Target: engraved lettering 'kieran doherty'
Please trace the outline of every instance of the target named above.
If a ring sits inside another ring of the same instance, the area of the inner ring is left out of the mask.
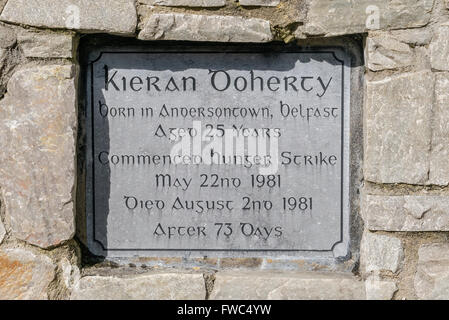
[[[260,76],[252,70],[237,74],[234,78],[230,73],[225,70],[208,70],[208,75],[207,84],[211,89],[221,92],[229,90],[235,90],[240,92],[249,91],[270,91],[274,92],[283,91],[287,92],[292,91],[297,92],[301,90],[305,92],[310,92],[312,91],[321,97],[325,94],[333,78],[324,79],[320,76],[313,76],[287,75],[282,77],[266,75]],[[149,74],[145,76],[123,74],[117,70],[110,74],[109,67],[105,64],[105,90],[125,91],[130,90],[136,92],[145,91],[169,92],[196,91],[199,81],[204,80],[191,75],[187,76],[183,75],[176,78],[168,74],[163,74],[159,76],[154,76]]]
[[[236,52],[228,53],[206,52],[152,52],[147,49],[131,52],[96,49],[91,52],[87,72],[87,224],[88,246],[93,253],[112,257],[143,256],[166,254],[198,255],[253,256],[258,254],[333,257],[345,256],[348,252],[349,172],[350,57],[342,48],[330,48],[291,52]]]

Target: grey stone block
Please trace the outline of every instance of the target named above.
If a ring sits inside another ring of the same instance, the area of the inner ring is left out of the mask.
[[[364,197],[362,209],[366,227],[371,230],[398,231],[449,231],[449,197],[445,196],[391,196],[367,195]]]
[[[414,59],[414,53],[408,44],[402,42],[396,39],[388,33],[380,33],[373,35],[369,35],[367,39],[367,50],[368,54],[367,61],[369,70],[378,71],[388,69],[394,69],[411,65]]]
[[[366,231],[363,236],[360,251],[360,261],[362,270],[367,273],[374,271],[374,272],[385,271],[397,272],[401,265],[404,256],[401,242],[398,238],[382,235],[380,235]]]
[[[137,299],[154,300],[198,300],[205,299],[206,294],[205,287],[205,283],[202,274],[172,273],[156,273],[152,274],[144,274],[126,277],[106,276],[88,276],[81,278],[75,286],[71,296],[71,300],[114,300],[118,299],[123,300],[133,300]]]
[[[449,51],[449,24],[443,25],[436,29],[430,45],[430,55],[431,65],[433,69],[441,70],[445,71],[449,71],[449,65],[448,61]]]
[[[280,4],[280,0],[239,0],[239,3],[244,6],[276,6]]]
[[[276,273],[254,272],[218,272],[216,276],[213,290],[211,294],[211,299],[218,300],[236,299],[245,300],[281,300],[290,299],[295,300],[308,299],[323,299],[340,300],[363,299],[365,295],[364,283],[352,276],[336,274],[331,275],[315,273]]]
[[[429,23],[433,6],[434,0],[406,0],[400,1],[378,0],[309,0],[308,3],[309,8],[307,16],[307,24],[298,31],[311,35],[323,35],[330,36],[365,32],[369,30],[381,30],[408,28],[424,26]]]
[[[449,73],[439,73],[436,75],[435,90],[435,99],[433,111],[432,136],[432,144],[430,161],[429,184],[442,185],[449,185],[449,100]],[[446,63],[449,64],[449,51],[446,57]]]
[[[137,15],[134,0],[60,0],[56,1],[50,0],[9,0],[3,10],[0,16],[0,20],[8,22],[46,28],[70,29],[88,32],[104,32],[116,34],[134,34],[137,23]]]
[[[397,284],[393,281],[378,280],[376,276],[371,276],[365,281],[366,293],[366,300],[390,300],[393,298],[394,294],[398,289]]]
[[[43,58],[73,58],[73,41],[74,35],[70,34],[52,33],[45,33],[29,31],[26,31],[19,33],[18,38],[19,45],[21,46],[23,52],[26,57]]]
[[[246,19],[241,17],[227,16],[213,16],[170,13],[168,14],[152,14],[148,19],[137,37],[142,40],[155,40],[159,39],[172,40],[205,41],[230,42],[266,42],[271,41],[273,37],[271,33],[269,21],[254,18]]]
[[[0,183],[5,203],[6,217],[13,235],[17,238],[44,248],[57,245],[73,236],[75,230],[74,221],[73,194],[75,179],[75,143],[77,118],[76,111],[76,96],[74,72],[72,65],[49,65],[24,68],[14,73],[8,84],[8,92],[0,104],[0,142]]]
[[[392,76],[380,81],[371,81],[367,83],[365,133],[365,156],[364,171],[366,180],[379,183],[395,183],[426,184],[428,177],[431,142],[431,121],[434,85],[434,75],[429,71],[423,71],[412,73],[407,73],[396,76]]]
[[[226,5],[226,0],[139,0],[139,2],[144,4],[151,5],[167,6],[171,6],[196,7],[222,7]]]
[[[426,244],[420,247],[418,254],[418,266],[414,281],[415,291],[419,299],[434,300],[445,300],[449,299],[449,243],[436,243],[434,244]]]
[[[16,41],[16,35],[14,30],[6,25],[0,24],[0,48],[4,48],[3,49],[11,47]]]

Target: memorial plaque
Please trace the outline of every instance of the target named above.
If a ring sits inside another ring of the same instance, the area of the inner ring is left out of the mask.
[[[327,47],[307,50],[251,52],[174,51],[124,50],[94,50],[90,53],[87,71],[87,105],[86,109],[87,147],[87,215],[88,247],[93,253],[115,257],[130,256],[185,255],[264,256],[338,257],[347,255],[349,239],[349,167],[350,57],[342,48]]]

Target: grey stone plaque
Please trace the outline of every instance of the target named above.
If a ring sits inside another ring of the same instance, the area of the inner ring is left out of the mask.
[[[350,56],[340,48],[330,47],[305,51],[283,52],[182,52],[99,50],[91,52],[87,72],[87,223],[88,247],[94,253],[111,257],[171,255],[264,256],[341,257],[349,253],[349,164]]]

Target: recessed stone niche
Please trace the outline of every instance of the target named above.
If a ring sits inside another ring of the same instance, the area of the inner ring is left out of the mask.
[[[302,45],[264,44],[225,45],[188,42],[143,42],[115,37],[87,36],[80,41],[79,113],[77,233],[89,256],[131,265],[190,267],[315,270],[318,265],[324,270],[351,271],[356,263],[361,233],[359,210],[360,169],[362,154],[362,76],[363,60],[359,42],[351,38],[305,41]]]
[[[447,0],[331,0],[96,0],[0,0],[0,299],[362,299],[448,299],[449,163],[449,64],[449,5]],[[212,160],[232,159],[232,150],[240,163],[203,163]],[[172,163],[174,156],[186,163]]]

